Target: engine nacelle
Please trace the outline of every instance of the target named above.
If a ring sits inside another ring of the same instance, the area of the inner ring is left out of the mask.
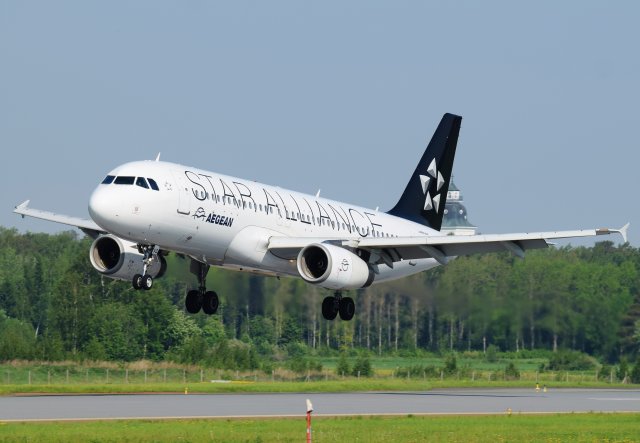
[[[297,268],[300,275],[305,281],[330,289],[338,290],[349,289],[355,289],[369,286],[373,282],[374,274],[365,261],[351,251],[335,245],[333,244],[310,244],[301,250],[297,258]]]
[[[97,271],[106,276],[111,278],[132,281],[134,274],[143,274],[143,255],[138,250],[135,244],[112,235],[108,234],[98,237],[92,244],[90,250],[90,260],[92,265]],[[154,260],[147,270],[147,274],[155,278],[161,277],[167,269],[166,260],[159,254],[158,260]]]

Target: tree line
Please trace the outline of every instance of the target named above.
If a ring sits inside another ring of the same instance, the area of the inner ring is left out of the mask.
[[[115,281],[98,274],[89,264],[88,253],[91,241],[72,232],[50,235],[0,228],[0,360],[21,359],[49,360],[80,359],[127,361],[143,359],[199,363],[219,368],[252,369],[272,367],[310,354],[331,355],[344,351],[356,353],[410,355],[426,351],[444,354],[454,351],[485,351],[490,347],[507,353],[572,350],[592,355],[604,362],[617,362],[622,356],[635,360],[640,346],[640,250],[627,245],[614,246],[612,242],[601,242],[592,247],[563,247],[529,252],[523,261],[507,253],[461,257],[447,265],[415,276],[353,292],[357,311],[353,321],[325,321],[321,314],[321,300],[330,293],[296,279],[270,278],[212,268],[206,285],[219,293],[222,305],[215,316],[185,314],[184,305],[186,290],[198,286],[184,259],[169,255],[169,272],[147,292],[134,291],[129,282]]]

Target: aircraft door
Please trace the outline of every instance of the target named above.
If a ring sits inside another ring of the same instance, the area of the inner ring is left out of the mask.
[[[184,215],[190,215],[190,204],[191,196],[189,188],[186,180],[183,176],[181,172],[177,171],[173,173],[176,180],[178,195],[178,201],[177,212]]]

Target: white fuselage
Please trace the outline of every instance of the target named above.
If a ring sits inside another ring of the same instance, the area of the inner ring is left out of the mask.
[[[277,256],[267,250],[269,237],[306,237],[320,241],[335,239],[355,239],[369,237],[400,237],[438,235],[437,231],[416,223],[378,211],[254,182],[167,162],[153,161],[142,161],[123,164],[108,174],[116,178],[114,183],[98,185],[90,198],[89,211],[93,220],[106,231],[132,242],[157,245],[162,249],[184,254],[211,265],[275,275],[299,276],[295,262],[295,255],[282,251]],[[433,258],[395,262],[393,269],[385,265],[377,265],[375,282],[394,279],[420,272],[439,265]],[[137,178],[144,178],[148,188],[136,184]],[[148,179],[152,179],[160,190],[153,190]],[[133,184],[128,177],[135,177]]]

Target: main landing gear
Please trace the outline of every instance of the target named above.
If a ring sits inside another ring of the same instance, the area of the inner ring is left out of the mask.
[[[147,273],[148,268],[153,262],[158,260],[159,246],[155,245],[138,245],[139,252],[143,254],[143,274],[135,274],[132,280],[132,285],[135,290],[148,290],[152,288],[153,284],[153,277]]]
[[[219,305],[219,299],[216,292],[206,290],[206,279],[209,269],[209,265],[200,262],[192,259],[189,271],[198,277],[199,285],[199,289],[195,290],[189,290],[186,296],[185,303],[186,310],[191,314],[196,314],[202,309],[205,314],[212,315],[216,313]]]
[[[339,313],[341,320],[347,321],[351,320],[355,313],[355,304],[352,298],[348,297],[343,298],[340,291],[336,291],[334,296],[329,296],[324,299],[322,305],[322,315],[327,320],[334,320]]]

